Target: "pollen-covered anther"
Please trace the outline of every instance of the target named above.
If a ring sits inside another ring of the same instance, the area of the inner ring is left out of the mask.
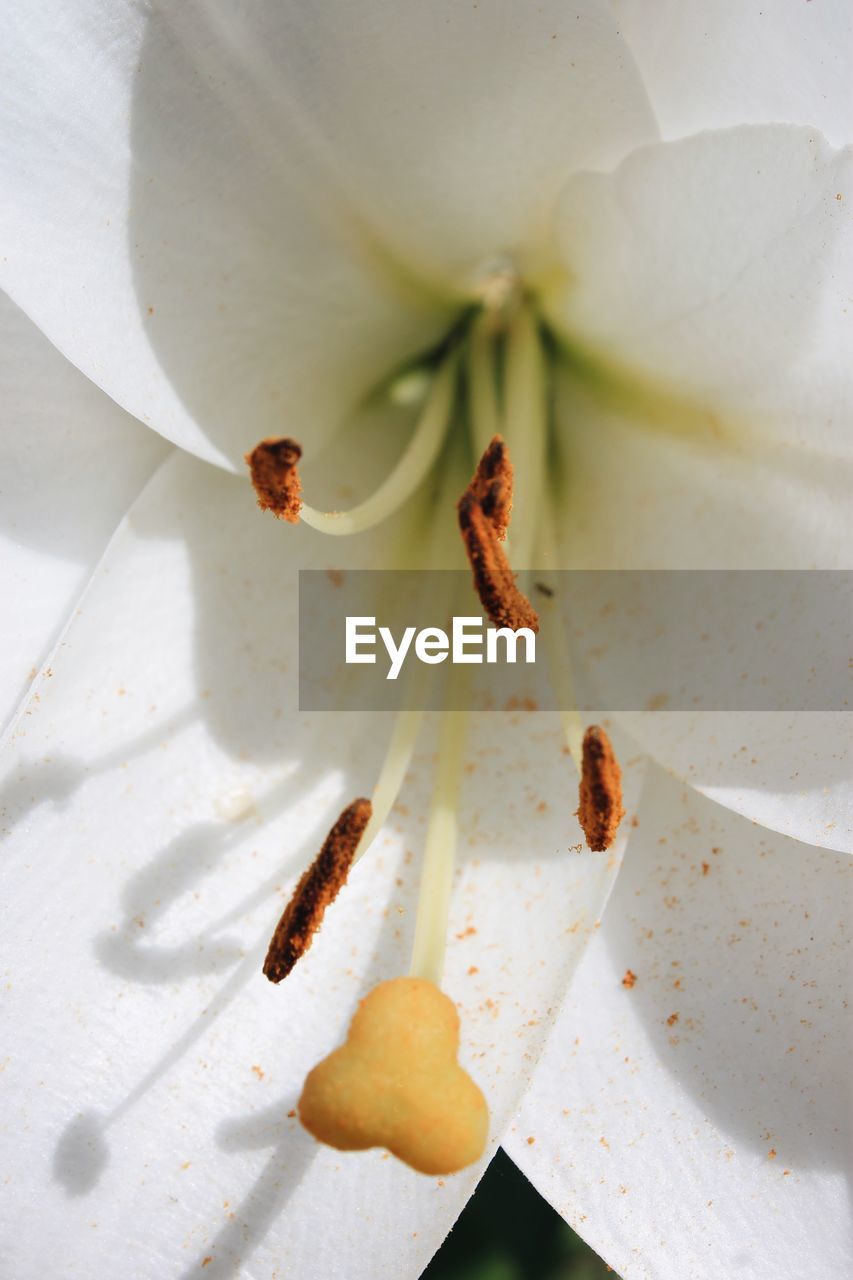
[[[344,1044],[309,1072],[298,1106],[300,1123],[318,1140],[345,1152],[381,1146],[418,1171],[430,1175],[450,1175],[478,1160],[484,1151],[488,1130],[488,1110],[483,1094],[457,1060],[459,1041],[459,1017],[454,1003],[431,982],[421,978],[403,977],[381,983],[360,1002]]]
[[[607,734],[600,726],[592,725],[587,728],[583,741],[581,778],[579,791],[580,803],[577,814],[585,835],[588,847],[593,851],[606,851],[613,842],[620,822],[625,813],[622,801],[621,770]]]
[[[506,535],[512,507],[513,470],[506,446],[500,436],[495,436],[482,457],[472,480],[458,504],[459,525],[473,574],[475,587],[486,614],[496,626],[517,630],[523,627],[538,631],[539,620],[535,609],[519,588],[501,543]]]
[[[327,909],[345,883],[361,838],[372,814],[372,806],[369,800],[359,797],[343,811],[327,837],[320,852],[301,878],[276,928],[269,946],[263,969],[270,981],[277,983],[286,977],[309,947]]]
[[[500,435],[495,435],[480,460],[467,492],[479,502],[484,514],[492,524],[499,541],[505,539],[511,516],[513,491],[514,469],[505,443]]]
[[[251,452],[245,455],[259,507],[265,511],[270,509],[277,518],[298,524],[302,504],[301,495],[301,484],[297,468],[297,464],[302,454],[301,446],[294,440],[287,438],[261,440]]]

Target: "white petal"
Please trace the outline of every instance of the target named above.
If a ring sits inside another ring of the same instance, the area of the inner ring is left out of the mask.
[[[707,569],[809,569],[815,564],[838,569],[848,563],[853,539],[850,501],[843,477],[849,468],[835,467],[840,482],[824,489],[805,461],[784,478],[745,459],[735,463],[689,442],[649,433],[597,410],[586,398],[567,395],[562,402],[572,431],[566,446],[566,471],[572,478],[563,504],[563,564],[578,569],[699,570],[667,596],[668,586],[645,578],[597,573],[577,579],[575,599],[566,601],[579,671],[602,695],[601,701],[642,750],[717,801],[770,828],[812,844],[840,850],[853,849],[853,789],[850,753],[853,719],[847,711],[815,709],[844,706],[849,658],[839,651],[848,612],[837,584],[821,576],[816,609],[803,615],[803,624],[783,633],[781,620],[803,608],[800,574],[790,584],[781,576],[748,575],[751,612],[746,623],[724,586],[704,580]],[[750,678],[745,684],[739,656],[747,649]],[[811,690],[803,667],[810,668],[821,688]],[[815,635],[804,655],[805,627]],[[764,630],[752,631],[763,615],[770,620]],[[725,607],[730,597],[735,616],[726,619]],[[830,617],[829,591],[839,598]],[[713,709],[694,713],[694,701]]]
[[[762,712],[709,712],[698,714],[660,711],[619,715],[617,720],[653,758],[710,798],[763,826],[809,844],[848,853],[853,852],[853,763],[851,756],[853,716],[844,712]]]
[[[745,130],[649,149],[633,158],[611,178],[578,178],[565,206],[572,209],[582,277],[564,301],[577,312],[576,329],[607,353],[648,380],[579,387],[567,376],[560,386],[559,411],[567,484],[562,505],[565,563],[578,568],[849,568],[851,547],[850,366],[842,354],[850,321],[846,285],[851,238],[844,196],[849,155],[830,152],[798,130]],[[843,718],[678,717],[624,721],[650,753],[722,802],[771,827],[818,844],[849,848],[851,803],[846,724]],[[604,650],[593,641],[589,657],[604,688],[609,666],[623,657],[618,643]]]
[[[0,731],[56,638],[79,593],[125,511],[168,451],[166,446],[130,418],[72,367],[10,300],[0,293],[0,408],[3,435],[0,495],[0,612]]]
[[[494,255],[528,247],[566,174],[581,165],[613,163],[637,142],[656,135],[639,78],[602,0],[580,0],[569,15],[556,0],[523,15],[509,3],[470,7],[392,3],[353,6],[195,4],[116,11],[102,0],[51,0],[37,11],[10,17],[0,70],[11,109],[0,174],[13,199],[6,203],[1,281],[64,353],[126,408],[169,438],[204,457],[233,463],[262,436],[287,432],[314,446],[339,425],[352,404],[397,362],[432,344],[449,325],[447,285],[468,286],[468,273]]]
[[[848,497],[853,479],[853,458],[839,455],[845,445],[843,420],[826,448],[797,438],[800,424],[783,418],[773,419],[779,447],[770,446],[744,422],[740,441],[670,431],[671,423],[645,417],[644,408],[609,409],[599,396],[563,377],[558,384],[557,415],[565,481],[559,495],[563,567],[579,569],[744,569],[767,570],[850,569],[853,543],[853,511]]]
[[[845,999],[852,911],[850,861],[761,831],[658,774],[650,780],[615,892],[535,1077],[507,1149],[538,1188],[625,1280],[682,1280],[688,1276],[736,1275],[744,1280],[849,1274],[853,1256],[850,1207],[844,1180],[851,1172],[849,1085],[850,1023]],[[621,985],[628,968],[637,976],[633,989]]]
[[[434,341],[445,324],[444,310],[396,275],[355,215],[317,181],[289,135],[286,104],[271,106],[234,47],[225,14],[173,11],[175,30],[165,14],[128,10],[120,17],[98,0],[79,4],[54,0],[36,15],[19,13],[3,46],[3,78],[12,107],[3,155],[3,184],[14,196],[5,206],[3,279],[9,291],[63,352],[122,405],[172,440],[210,460],[240,465],[242,454],[264,435],[291,433],[314,445],[397,360]]]
[[[322,542],[307,529],[287,529],[256,513],[250,488],[180,455],[161,470],[110,549],[58,654],[54,674],[20,720],[5,759],[4,943],[11,1024],[20,1029],[3,1068],[8,1113],[15,1137],[5,1144],[3,1177],[15,1231],[3,1247],[10,1274],[36,1276],[61,1250],[67,1274],[112,1275],[132,1257],[135,1276],[194,1275],[268,1274],[275,1269],[308,1277],[418,1275],[477,1182],[481,1166],[442,1183],[415,1175],[380,1153],[348,1157],[316,1146],[290,1117],[306,1072],[340,1037],[359,995],[406,966],[431,772],[430,741],[418,755],[393,821],[355,873],[307,957],[284,986],[275,989],[260,976],[261,955],[284,896],[344,802],[371,789],[390,725],[348,716],[296,716],[295,566],[394,553],[399,527],[370,540]],[[568,979],[603,905],[620,857],[575,853],[574,785],[551,720],[520,715],[487,717],[474,728],[466,777],[462,859],[452,903],[446,988],[461,1005],[465,1059],[490,1099],[494,1144],[516,1108]]]
[[[605,2],[582,0],[569,8],[555,0],[521,9],[510,0],[468,7],[444,0],[425,6],[414,0],[374,0],[356,10],[342,0],[320,8],[291,3],[280,20],[281,6],[270,6],[253,34],[244,34],[256,79],[269,83],[276,76],[339,166],[340,181],[381,229],[401,259],[430,264],[441,277],[455,281],[496,254],[539,254],[554,201],[566,176],[584,167],[610,167],[635,146],[657,136],[643,87]],[[257,46],[260,32],[267,47]]]
[[[560,238],[567,265],[566,285],[552,301],[553,315],[570,345],[576,341],[602,364],[625,375],[625,402],[640,410],[644,394],[684,432],[691,430],[690,405],[709,411],[705,433],[731,454],[760,451],[770,467],[791,465],[790,448],[804,443],[825,456],[850,458],[849,416],[853,402],[853,376],[848,355],[853,337],[850,281],[853,270],[853,150],[835,151],[810,130],[779,126],[734,129],[640,149],[611,175],[582,175],[568,184],[560,207]]]
[[[778,122],[812,124],[839,146],[853,139],[853,89],[848,71],[853,49],[853,24],[847,0],[823,0],[817,5],[794,0],[716,0],[712,6],[697,0],[661,0],[651,8],[642,0],[611,0],[619,25],[639,65],[665,138],[679,137],[705,129],[744,123]]]

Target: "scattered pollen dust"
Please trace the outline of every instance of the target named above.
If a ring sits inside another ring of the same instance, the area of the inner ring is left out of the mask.
[[[628,989],[633,988],[637,980],[637,976],[629,967],[626,971],[621,981],[622,986]]]
[[[257,1064],[253,1064],[251,1068],[252,1072],[256,1075],[259,1081],[263,1080],[265,1074],[261,1067]]]

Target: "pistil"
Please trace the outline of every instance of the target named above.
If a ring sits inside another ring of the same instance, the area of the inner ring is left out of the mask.
[[[459,525],[478,597],[488,618],[498,627],[539,629],[539,613],[517,585],[516,572],[531,567],[534,556],[556,563],[555,529],[547,491],[547,360],[537,316],[513,272],[491,274],[480,312],[471,319],[464,337],[449,340],[438,366],[419,365],[417,385],[394,383],[390,395],[425,399],[414,432],[395,466],[369,497],[348,511],[321,511],[302,501],[299,472],[300,446],[289,438],[262,441],[246,458],[260,507],[291,523],[300,520],[332,536],[356,534],[380,524],[409,502],[437,464],[450,432],[463,367],[469,439],[481,459],[457,506]],[[422,1172],[454,1172],[481,1156],[487,1138],[488,1114],[483,1096],[457,1062],[459,1022],[452,1002],[441,991],[458,826],[467,721],[465,711],[445,711],[441,716],[433,795],[428,822],[409,976],[382,983],[362,1001],[345,1044],[311,1072],[299,1103],[301,1123],[319,1139],[346,1151],[382,1145]],[[263,969],[270,981],[282,981],[309,947],[327,909],[386,821],[409,768],[423,713],[399,711],[372,799],[357,798],[341,813],[314,861],[301,878],[275,930]],[[543,612],[567,740],[580,773],[578,816],[591,851],[610,848],[622,817],[621,772],[607,734],[598,724],[585,729],[573,703],[571,672],[553,591],[543,587]],[[458,436],[444,452],[442,487],[429,499],[439,510],[453,510],[449,488],[467,441]],[[418,558],[436,568],[445,564],[442,537],[453,532],[451,522],[439,521],[431,539],[423,539]],[[454,673],[449,705],[464,705],[465,670]],[[509,533],[514,497],[518,510]]]
[[[440,983],[444,964],[449,906],[458,830],[458,807],[466,731],[466,714],[463,710],[442,713],[434,790],[426,837],[410,972],[411,976],[424,978],[436,984]]]

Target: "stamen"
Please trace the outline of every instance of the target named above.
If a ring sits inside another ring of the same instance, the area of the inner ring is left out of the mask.
[[[327,837],[320,852],[301,878],[274,932],[262,971],[271,981],[277,983],[287,976],[310,945],[327,909],[345,883],[359,843],[371,816],[372,806],[369,800],[359,797],[343,811]]]
[[[283,519],[291,523],[298,523],[301,506],[301,485],[296,465],[302,454],[302,449],[296,441],[288,438],[263,440],[244,458],[250,469],[252,483],[256,493],[258,505],[263,511],[270,510],[279,519]]]
[[[519,589],[505,553],[500,543],[506,535],[512,504],[513,470],[506,447],[500,436],[495,436],[479,463],[474,476],[458,505],[459,524],[474,577],[475,588],[485,611],[495,625],[516,630],[524,626],[538,632],[538,615],[530,602]]]
[[[577,815],[585,834],[588,846],[592,851],[605,851],[610,847],[625,811],[622,802],[621,771],[608,736],[600,726],[593,725],[588,727],[584,736],[580,790],[580,804]]]

